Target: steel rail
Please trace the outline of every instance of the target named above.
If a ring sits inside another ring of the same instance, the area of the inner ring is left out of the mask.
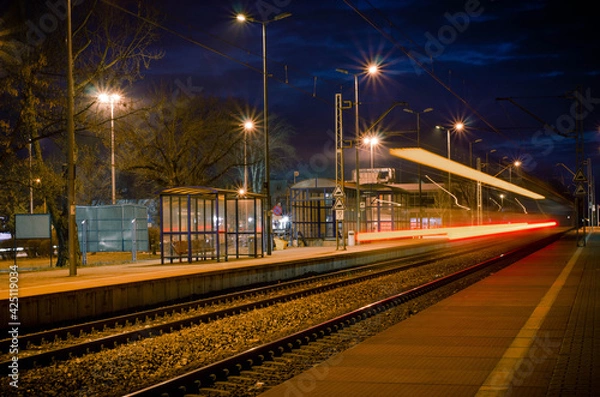
[[[58,331],[72,335],[99,328],[106,324],[118,324],[129,325],[142,316],[156,316],[185,311],[185,308],[205,306],[215,303],[220,303],[253,296],[258,294],[282,290],[337,277],[344,276],[345,279],[314,287],[305,288],[294,292],[255,301],[159,324],[140,329],[123,332],[76,344],[26,356],[22,355],[19,359],[19,368],[28,369],[50,364],[56,361],[65,360],[151,337],[172,332],[201,323],[206,323],[221,318],[287,301],[293,300],[398,272],[404,271],[422,266],[444,259],[472,252],[473,248],[469,247],[459,252],[455,252],[433,258],[421,259],[433,255],[421,254],[401,259],[389,260],[326,274],[283,283],[276,285],[223,295],[189,304],[176,305],[165,308],[143,312],[132,315],[125,315],[110,319],[68,327],[64,329],[19,337],[20,344],[25,345],[44,336],[53,335]],[[372,269],[388,266],[407,260],[418,260],[418,262],[397,265],[391,268],[376,271]],[[10,361],[0,362],[0,366],[10,364]],[[362,273],[356,276],[350,276],[356,273]]]
[[[173,378],[126,395],[124,397],[149,397],[153,396],[170,397],[183,396],[190,393],[197,393],[201,387],[208,387],[217,381],[225,379],[229,376],[238,374],[242,371],[287,352],[300,347],[384,311],[460,280],[467,276],[494,265],[507,266],[525,257],[559,239],[562,233],[548,236],[525,246],[497,256],[459,271],[370,304],[350,312],[293,334],[248,350],[233,356]]]

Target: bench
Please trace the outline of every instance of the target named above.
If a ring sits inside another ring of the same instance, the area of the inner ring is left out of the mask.
[[[215,248],[211,246],[210,242],[202,239],[203,240],[192,240],[191,249],[191,254],[198,259],[200,257],[205,260],[207,259],[207,254],[215,252]],[[171,243],[171,247],[174,254],[179,257],[181,263],[183,257],[187,257],[189,244],[185,239],[180,241],[174,241]]]

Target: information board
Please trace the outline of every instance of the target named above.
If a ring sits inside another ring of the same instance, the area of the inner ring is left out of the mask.
[[[15,231],[16,239],[47,239],[51,238],[51,221],[50,214],[15,214]]]

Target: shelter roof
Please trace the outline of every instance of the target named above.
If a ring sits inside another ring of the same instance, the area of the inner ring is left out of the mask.
[[[335,188],[336,184],[336,181],[332,179],[322,178],[311,178],[298,182],[291,187],[293,189],[319,188]]]
[[[163,195],[189,195],[193,196],[210,195],[215,195],[219,194],[226,195],[232,195],[239,196],[239,192],[235,190],[223,189],[211,187],[197,186],[186,186],[182,187],[176,187],[164,189],[160,194]],[[254,193],[246,193],[246,197],[254,198],[259,197],[263,197],[263,195]]]

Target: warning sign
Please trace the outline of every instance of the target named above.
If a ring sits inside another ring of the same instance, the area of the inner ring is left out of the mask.
[[[333,208],[335,209],[333,210],[341,210],[345,209],[345,207],[342,199],[340,198],[336,198],[336,200]]]
[[[336,186],[333,193],[333,197],[337,198],[345,196],[343,190],[340,185],[336,185]]]
[[[580,168],[574,176],[573,181],[576,182],[587,182],[587,179],[583,173],[581,168]]]
[[[580,183],[579,183],[577,188],[575,192],[575,195],[580,196],[585,196],[586,194],[586,192],[582,184]]]

